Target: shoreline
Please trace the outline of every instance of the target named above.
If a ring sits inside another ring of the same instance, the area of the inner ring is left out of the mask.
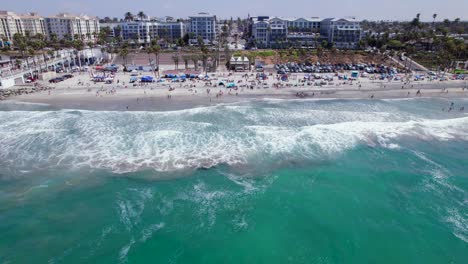
[[[2,103],[34,104],[59,109],[87,110],[92,111],[172,111],[188,109],[200,107],[206,107],[224,104],[232,104],[246,102],[266,100],[380,100],[393,100],[436,98],[445,99],[468,98],[468,90],[459,88],[449,88],[447,93],[443,93],[438,90],[432,89],[421,89],[421,96],[414,96],[418,89],[393,90],[367,90],[363,91],[355,90],[349,90],[327,91],[327,93],[321,93],[317,90],[301,89],[301,92],[308,93],[314,93],[314,96],[297,97],[294,90],[287,90],[280,93],[262,93],[231,95],[224,95],[218,99],[204,95],[190,94],[184,93],[172,94],[170,98],[160,93],[152,94],[140,88],[131,91],[135,93],[127,93],[103,96],[96,96],[92,93],[88,94],[74,93],[57,94],[45,92],[23,95],[10,98]],[[407,96],[407,92],[410,92],[411,96]]]
[[[162,83],[136,84],[127,83],[130,76],[124,73],[116,73],[114,84],[94,83],[82,79],[87,79],[87,74],[77,74],[72,78],[57,84],[40,83],[47,88],[34,93],[28,93],[12,96],[1,102],[16,102],[45,104],[54,109],[67,109],[105,111],[169,111],[216,105],[226,103],[235,103],[266,99],[314,99],[318,100],[333,99],[351,99],[355,100],[425,98],[468,98],[468,87],[466,81],[460,81],[450,80],[442,82],[436,81],[406,81],[380,81],[367,78],[362,78],[356,81],[340,81],[332,82],[322,86],[315,86],[303,81],[302,75],[296,75],[288,82],[280,82],[272,75],[266,80],[258,81],[252,75],[248,77],[240,74],[214,76],[211,81],[198,80],[181,83],[166,82]],[[221,81],[226,82],[227,79],[237,84],[238,89],[232,89],[217,85]]]

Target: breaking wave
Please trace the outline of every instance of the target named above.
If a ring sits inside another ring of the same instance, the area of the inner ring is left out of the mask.
[[[262,161],[276,162],[280,160],[299,159],[317,159],[330,158],[360,144],[393,148],[398,147],[398,140],[403,137],[415,137],[421,140],[468,140],[468,117],[462,116],[440,120],[427,118],[400,111],[395,107],[384,104],[380,106],[360,104],[344,108],[334,104],[322,104],[313,107],[269,102],[239,105],[223,105],[168,112],[107,112],[72,110],[50,111],[22,111],[0,112],[0,165],[15,168],[19,170],[61,167],[108,169],[118,174],[148,169],[162,172],[211,167],[221,164],[236,165],[247,165]]]

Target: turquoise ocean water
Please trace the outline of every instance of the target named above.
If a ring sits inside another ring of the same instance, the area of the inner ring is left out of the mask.
[[[459,111],[443,112],[452,102],[444,99],[419,99],[415,100],[263,100],[165,112],[114,112],[53,109],[45,105],[0,103],[0,263],[468,263],[468,115]],[[453,100],[456,108],[468,104],[466,99]]]

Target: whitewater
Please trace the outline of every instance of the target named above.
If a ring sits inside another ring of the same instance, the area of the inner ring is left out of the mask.
[[[264,101],[259,103],[246,103],[239,105],[221,105],[169,112],[117,112],[68,110],[52,111],[18,111],[2,112],[0,116],[0,157],[2,165],[20,170],[32,165],[38,168],[57,167],[85,167],[110,170],[116,173],[124,173],[147,169],[164,172],[185,169],[208,168],[221,164],[236,165],[247,165],[250,160],[264,157],[276,161],[287,159],[319,159],[332,158],[336,155],[359,144],[390,146],[398,146],[398,139],[404,137],[415,137],[428,141],[433,140],[468,139],[468,116],[458,115],[445,119],[435,119],[416,113],[402,113],[389,103],[366,104],[358,103],[348,106],[344,102],[320,104],[312,109],[307,109],[307,105],[314,105],[313,101],[292,102],[286,101],[287,108],[275,101]]]
[[[54,109],[49,106],[8,102],[0,104],[0,234],[0,263],[32,262],[71,263],[78,262],[143,263],[149,260],[176,263],[236,263],[243,262],[296,263],[377,262],[381,263],[410,262],[438,263],[445,262],[463,263],[468,257],[468,115],[457,108],[447,113],[448,105],[459,107],[467,105],[467,99],[363,100],[292,100],[264,99],[170,111],[96,111],[73,109]],[[18,254],[28,249],[31,255]]]

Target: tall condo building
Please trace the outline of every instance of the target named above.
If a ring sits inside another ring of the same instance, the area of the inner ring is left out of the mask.
[[[190,44],[198,44],[198,37],[201,37],[206,44],[213,42],[216,38],[217,30],[217,21],[216,16],[208,13],[200,13],[189,17],[189,24]]]
[[[77,16],[66,13],[61,13],[53,17],[47,17],[46,20],[47,30],[49,34],[56,34],[59,39],[67,37],[73,40],[77,38],[90,41],[94,41],[98,34],[100,29],[99,22],[98,18],[84,15]]]

